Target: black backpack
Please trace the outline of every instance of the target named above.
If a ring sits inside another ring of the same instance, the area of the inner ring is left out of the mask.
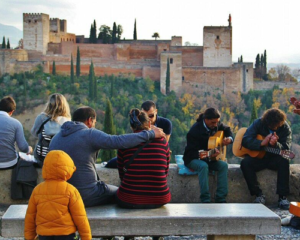
[[[39,161],[40,161],[43,163],[45,157],[49,151],[49,148],[50,142],[54,135],[52,136],[46,135],[45,133],[44,126],[47,122],[51,120],[51,117],[48,118],[48,119],[43,122],[39,129],[37,133],[39,136],[38,142],[36,148],[36,155]]]

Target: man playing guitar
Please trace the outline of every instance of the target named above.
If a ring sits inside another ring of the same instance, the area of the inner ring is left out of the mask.
[[[259,151],[264,149],[264,147],[271,147],[285,150],[289,150],[291,146],[292,136],[290,127],[286,121],[286,116],[284,112],[279,109],[271,108],[273,109],[266,110],[262,117],[254,121],[244,134],[242,141],[242,146],[250,150],[254,150]],[[289,161],[280,155],[269,152],[268,151],[262,159],[252,157],[248,155],[241,161],[241,169],[251,194],[256,196],[254,203],[260,203],[265,204],[265,197],[262,192],[257,181],[256,172],[267,168],[269,169],[278,171],[277,180],[277,194],[279,195],[278,206],[282,209],[289,209],[289,202],[286,197],[289,193]],[[257,139],[257,135],[267,136],[262,140]]]
[[[214,135],[218,131],[224,131],[223,145],[227,145],[233,143],[233,135],[229,127],[220,122],[220,113],[217,109],[209,108],[204,111],[206,112],[200,114],[196,122],[189,131],[187,135],[187,146],[186,146],[183,158],[185,164],[188,168],[192,169],[198,173],[200,189],[200,199],[202,203],[210,203],[211,201],[209,190],[208,177],[209,169],[218,172],[217,184],[217,188],[215,202],[222,203],[226,202],[226,198],[228,191],[227,177],[228,167],[227,163],[223,161],[215,161],[219,153],[218,148],[213,151],[207,151],[209,138]]]

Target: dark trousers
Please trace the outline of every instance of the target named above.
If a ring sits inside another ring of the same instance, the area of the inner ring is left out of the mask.
[[[74,237],[76,237],[75,233],[68,235],[52,236],[43,236],[39,235],[39,240],[72,240],[77,239]]]
[[[124,202],[117,197],[119,196],[116,196],[117,203],[119,207],[129,209],[153,209],[162,207],[164,205],[150,204],[135,204]]]
[[[259,187],[259,184],[257,180],[256,172],[266,169],[277,170],[277,194],[280,195],[287,196],[289,193],[289,161],[278,155],[267,153],[263,159],[254,158],[247,156],[243,159],[240,166],[249,189],[251,195],[258,195],[262,193],[262,191]]]

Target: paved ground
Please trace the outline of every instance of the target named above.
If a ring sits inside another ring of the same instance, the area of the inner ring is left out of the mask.
[[[261,235],[257,236],[257,240],[300,240],[300,230],[297,230],[289,226],[283,226],[281,229],[281,234],[279,235]],[[189,240],[204,240],[208,239],[204,235],[200,236],[196,236],[190,235],[192,236],[169,236],[162,238],[159,239],[162,240],[182,240],[180,239]],[[281,210],[275,207],[270,207],[271,210],[277,214],[282,218],[284,218],[290,212]],[[0,204],[0,216],[1,218],[8,206]],[[134,240],[152,240],[152,238],[150,237],[135,237]],[[0,240],[22,240],[25,238],[4,238],[0,236]],[[116,237],[115,240],[124,240],[124,238],[122,237]],[[105,240],[102,238],[93,238],[93,240]]]

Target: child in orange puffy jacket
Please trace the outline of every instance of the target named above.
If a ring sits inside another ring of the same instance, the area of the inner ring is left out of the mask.
[[[82,240],[91,240],[91,232],[84,205],[81,197],[77,189],[66,181],[71,178],[76,168],[73,161],[67,153],[57,150],[55,151],[50,151],[45,158],[42,170],[42,175],[45,181],[36,186],[30,198],[25,218],[25,224],[24,235],[26,240],[35,239],[38,235],[40,240],[67,240],[76,239],[75,231],[78,231]]]

